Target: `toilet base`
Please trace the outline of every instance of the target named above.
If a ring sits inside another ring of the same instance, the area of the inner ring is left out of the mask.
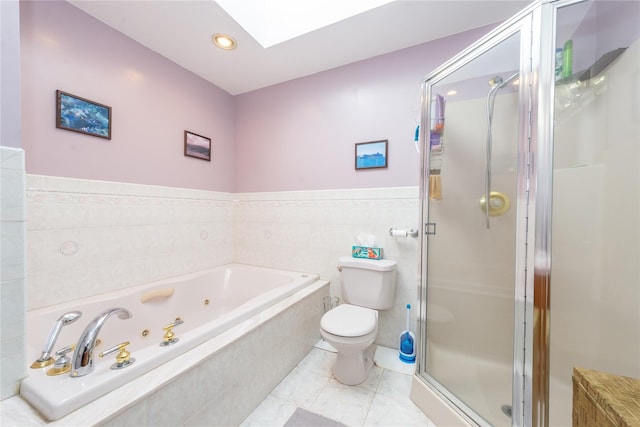
[[[347,385],[357,385],[363,383],[367,378],[374,362],[375,345],[372,345],[364,350],[354,351],[342,351],[338,350],[336,361],[333,372],[335,379],[341,383]]]

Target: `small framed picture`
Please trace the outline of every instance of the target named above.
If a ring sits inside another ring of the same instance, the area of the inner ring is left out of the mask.
[[[388,164],[388,148],[387,150],[388,140],[377,140],[379,141],[374,141],[359,143],[355,143],[355,170],[378,168],[387,168]]]
[[[111,129],[112,125],[111,114],[111,107],[58,90],[56,92],[56,127],[62,129],[68,130],[111,140]]]
[[[184,133],[184,155],[201,159],[209,161],[211,160],[211,139],[185,130]]]

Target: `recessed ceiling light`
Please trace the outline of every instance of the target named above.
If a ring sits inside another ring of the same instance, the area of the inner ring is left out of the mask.
[[[221,33],[217,33],[212,36],[212,40],[215,45],[220,48],[226,50],[232,50],[237,47],[237,43],[234,38],[226,34]]]
[[[457,91],[455,90],[451,90],[447,92],[447,95],[452,96],[457,94]]]

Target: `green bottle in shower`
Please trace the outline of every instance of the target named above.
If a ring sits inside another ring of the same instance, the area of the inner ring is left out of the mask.
[[[565,42],[563,49],[562,75],[563,79],[569,78],[572,74],[572,63],[573,43],[571,39],[570,39]]]

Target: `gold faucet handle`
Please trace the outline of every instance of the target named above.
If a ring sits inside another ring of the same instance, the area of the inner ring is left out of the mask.
[[[101,358],[112,354],[116,352],[119,352],[116,357],[116,364],[123,364],[130,361],[130,352],[125,348],[131,343],[128,341],[126,341],[108,349],[98,355]]]
[[[174,344],[180,339],[175,338],[175,333],[171,330],[175,327],[185,322],[179,319],[174,322],[165,326],[162,328],[165,332],[164,337],[163,335],[163,340],[160,345],[163,346]]]
[[[131,353],[125,348],[131,343],[128,341],[126,341],[108,349],[98,355],[102,357],[118,352],[116,359],[116,363],[112,364],[111,367],[112,370],[116,370],[124,368],[134,363],[136,358],[131,358]]]

